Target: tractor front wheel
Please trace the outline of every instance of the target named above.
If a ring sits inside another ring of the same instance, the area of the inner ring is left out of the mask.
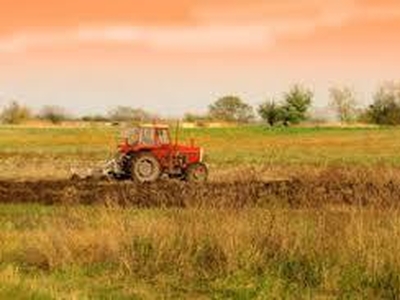
[[[132,178],[135,182],[141,183],[150,182],[154,182],[158,180],[161,174],[161,168],[159,163],[157,159],[150,153],[141,153],[134,158],[132,162],[131,170],[131,174]]]
[[[186,181],[191,182],[197,182],[201,183],[202,182],[206,182],[208,178],[208,170],[207,166],[203,163],[198,163],[190,165],[186,171],[185,178]]]

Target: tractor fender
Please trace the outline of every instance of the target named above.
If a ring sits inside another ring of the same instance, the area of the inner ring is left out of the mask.
[[[141,155],[143,153],[151,153],[151,150],[149,149],[143,149],[139,151],[131,151],[126,154],[126,156],[130,159],[132,159],[139,155]]]

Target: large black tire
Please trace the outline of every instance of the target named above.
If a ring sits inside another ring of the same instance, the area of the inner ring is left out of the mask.
[[[196,163],[191,165],[190,165],[187,169],[185,173],[185,180],[188,182],[193,182],[202,183],[207,181],[208,177],[208,170],[207,166],[203,163]]]
[[[160,178],[161,174],[161,168],[159,163],[157,159],[150,153],[140,153],[133,158],[131,168],[131,176],[133,181],[140,183],[151,182],[155,182]]]

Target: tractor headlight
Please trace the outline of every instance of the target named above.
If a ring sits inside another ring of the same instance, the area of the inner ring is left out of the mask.
[[[204,156],[204,149],[202,148],[200,148],[199,159],[200,162],[203,162]]]

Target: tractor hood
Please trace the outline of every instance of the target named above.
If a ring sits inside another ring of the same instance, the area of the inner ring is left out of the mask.
[[[187,160],[188,163],[192,163],[203,162],[204,152],[203,148],[194,146],[190,146],[178,145],[176,149],[177,155],[180,156],[184,156]]]

